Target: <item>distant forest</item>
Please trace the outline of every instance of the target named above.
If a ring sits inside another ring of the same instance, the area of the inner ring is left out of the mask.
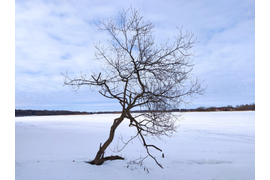
[[[85,112],[75,111],[59,110],[25,110],[15,109],[15,117],[20,116],[40,116],[57,115],[69,115],[86,114],[90,114],[92,113]]]
[[[180,109],[180,111],[245,111],[250,110],[255,111],[255,103],[251,103],[253,104],[237,105],[234,107],[230,105],[221,107],[216,107],[212,106],[210,107],[206,107],[202,106],[195,109]]]
[[[22,116],[39,116],[58,115],[77,115],[96,114],[104,114],[117,113],[121,113],[121,111],[109,111],[95,112],[77,111],[57,110],[25,110],[15,109],[15,117]],[[248,110],[255,111],[255,103],[251,104],[241,105],[238,105],[234,107],[230,105],[222,107],[216,107],[212,106],[210,107],[206,107],[202,106],[195,109],[174,109],[171,111],[176,112],[188,112],[215,111],[246,111]],[[146,111],[141,111],[137,110],[139,111],[131,111],[137,113],[141,112],[145,112]]]

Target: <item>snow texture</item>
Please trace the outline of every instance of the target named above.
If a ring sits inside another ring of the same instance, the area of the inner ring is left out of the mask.
[[[125,160],[105,161],[104,165],[98,166],[88,164],[84,162],[93,159],[99,147],[100,143],[104,143],[108,136],[113,119],[119,116],[119,114],[62,116],[42,116],[20,117],[15,117],[15,174],[16,180],[86,180],[92,179],[129,180],[145,179],[150,180],[166,179],[179,180],[251,180],[255,179],[255,111],[247,111],[245,112],[193,112],[183,113],[182,119],[179,123],[178,133],[173,134],[171,138],[163,138],[162,140],[150,138],[146,139],[164,151],[160,152],[152,148],[151,151],[164,168],[162,170],[149,156],[144,162],[142,167],[128,165],[129,162],[137,158],[147,156],[146,152],[139,139],[134,139],[124,150],[119,153],[114,153],[112,150],[123,145],[118,138],[122,136],[124,141],[135,135],[135,129],[128,126],[128,121],[122,123],[116,131],[115,139],[106,152],[104,156],[115,155],[117,154],[125,157]],[[164,152],[164,158],[161,157]]]

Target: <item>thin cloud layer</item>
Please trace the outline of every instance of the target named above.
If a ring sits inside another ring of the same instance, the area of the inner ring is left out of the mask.
[[[173,41],[173,37],[178,31],[176,27],[193,31],[199,42],[193,49],[196,55],[193,59],[195,66],[193,75],[205,80],[204,84],[208,86],[205,95],[195,99],[190,107],[235,105],[255,102],[255,1],[181,1],[177,0],[161,1],[118,1],[40,1],[26,1],[20,0],[15,2],[15,98],[16,102],[15,109],[52,109],[85,110],[89,111],[102,110],[119,110],[117,102],[109,101],[87,87],[81,89],[76,93],[71,91],[71,87],[63,87],[63,75],[67,70],[71,77],[79,76],[81,72],[89,75],[93,71],[99,71],[100,62],[94,60],[94,43],[106,43],[108,36],[105,32],[99,31],[96,25],[99,21],[108,17],[118,18],[119,12],[132,6],[140,11],[144,18],[155,24],[155,39],[157,43],[162,43],[168,38]]]

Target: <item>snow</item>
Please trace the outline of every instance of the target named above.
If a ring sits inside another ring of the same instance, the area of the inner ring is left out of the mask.
[[[161,169],[149,156],[144,162],[142,167],[127,167],[128,162],[137,158],[146,156],[146,151],[139,140],[135,139],[122,151],[117,154],[125,157],[125,160],[106,161],[102,166],[94,166],[84,162],[93,159],[101,143],[104,143],[108,136],[110,127],[114,118],[118,118],[119,114],[82,115],[70,116],[42,116],[20,117],[15,117],[15,174],[16,180],[43,180],[47,179],[56,180],[73,180],[106,179],[114,180],[129,179],[134,180],[142,179],[155,180],[159,179],[208,180],[250,180],[255,179],[255,111],[246,111],[244,112],[193,112],[183,113],[183,118],[179,123],[178,133],[173,134],[171,138],[166,137],[161,140],[157,139],[148,138],[148,142],[154,144],[163,150],[162,153],[154,149],[150,150],[165,169]],[[105,156],[116,155],[112,150],[117,146],[122,147],[121,140],[118,144],[118,137],[122,136],[125,142],[130,137],[135,135],[135,129],[128,126],[128,122],[123,122],[116,131],[115,139],[106,152]],[[161,158],[163,152],[165,157]],[[148,173],[144,168],[148,169]]]

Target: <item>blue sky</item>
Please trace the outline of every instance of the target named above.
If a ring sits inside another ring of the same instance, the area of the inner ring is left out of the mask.
[[[120,107],[116,101],[106,99],[97,93],[92,91],[86,86],[75,92],[68,86],[63,87],[63,77],[61,73],[69,72],[70,76],[77,76],[81,73],[90,74],[92,70],[98,70],[100,65],[98,61],[93,61],[94,55],[94,43],[102,42],[106,43],[107,34],[99,31],[95,24],[99,21],[108,17],[118,18],[118,12],[128,8],[132,5],[135,9],[139,9],[145,20],[148,20],[155,24],[155,38],[157,43],[161,43],[177,34],[177,27],[182,27],[193,32],[199,41],[193,49],[196,55],[193,59],[195,64],[193,75],[205,80],[204,84],[207,88],[204,96],[198,96],[189,107],[183,106],[179,108],[195,108],[201,106],[219,106],[247,104],[255,103],[255,1],[244,0],[217,1],[209,0],[192,0],[188,1],[180,0],[169,0],[141,1],[119,0],[111,1],[97,0],[55,1],[51,0],[43,1],[33,1],[16,0],[15,5],[15,109],[77,110],[88,111],[119,110]]]

